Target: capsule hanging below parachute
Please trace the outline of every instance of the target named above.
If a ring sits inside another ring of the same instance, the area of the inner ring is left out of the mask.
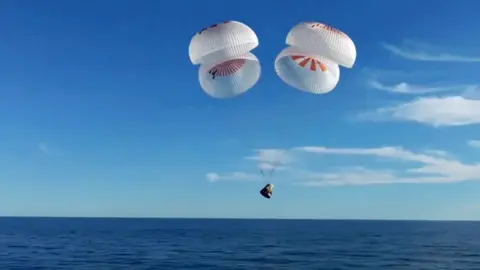
[[[260,194],[264,197],[268,199],[270,199],[273,193],[273,191],[274,185],[272,184],[267,184],[265,187],[260,190]]]
[[[290,162],[290,158],[288,155],[289,150],[279,149],[264,149],[260,150],[257,150],[258,155],[257,159],[259,160],[258,168],[260,172],[262,177],[265,181],[266,185],[260,190],[260,194],[265,198],[269,199],[273,196],[274,184],[271,183],[275,181],[276,176],[274,176],[275,172],[279,169],[285,169],[284,165]]]
[[[257,83],[261,75],[261,67],[259,59],[251,52],[260,44],[255,32],[244,23],[236,21],[225,21],[203,29],[192,37],[189,47],[189,57],[193,65],[200,65],[198,72],[198,80],[203,91],[212,98],[223,99],[236,97],[243,94],[253,88]],[[342,31],[328,25],[316,22],[300,22],[290,30],[284,42],[289,46],[282,50],[276,58],[274,64],[276,73],[284,83],[298,90],[314,94],[325,94],[335,90],[340,79],[340,66],[351,69],[355,63],[357,55],[355,44],[349,36]],[[274,186],[269,179],[267,184],[259,191],[264,198],[271,199]],[[268,162],[270,171],[267,176],[271,178],[274,171],[279,162]],[[263,170],[265,166],[261,170],[262,176],[266,177]]]

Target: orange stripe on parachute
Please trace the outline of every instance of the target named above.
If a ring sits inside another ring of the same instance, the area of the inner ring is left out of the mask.
[[[317,66],[320,67],[321,71],[326,72],[328,69],[326,65],[319,61],[311,57],[304,56],[298,55],[294,55],[290,57],[295,61],[297,60],[304,59],[297,64],[303,68],[305,68],[310,61],[310,70],[313,71],[317,71]]]
[[[324,72],[326,72],[328,69],[326,65],[320,62],[318,62],[320,65],[321,70]]]
[[[305,67],[310,61],[312,59],[308,58],[305,58],[304,60],[299,63],[299,64],[301,67]]]
[[[329,31],[334,32],[334,33],[346,36],[346,34],[340,30],[331,26],[321,23],[312,23],[311,26],[311,28],[322,28]]]

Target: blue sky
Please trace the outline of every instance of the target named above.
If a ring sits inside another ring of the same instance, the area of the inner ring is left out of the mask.
[[[480,109],[478,71],[480,67],[480,39],[475,37],[480,21],[476,13],[480,3],[424,1],[334,1],[329,3],[311,0],[264,2],[247,0],[236,3],[197,1],[86,1],[0,1],[0,181],[0,215],[208,217],[480,219],[480,164],[480,127]],[[198,68],[188,60],[188,44],[194,33],[207,26],[225,20],[237,20],[248,24],[258,35],[261,45],[253,51],[262,63],[262,77],[255,87],[239,98],[217,101],[203,93],[197,79]],[[336,89],[327,95],[312,95],[298,91],[284,84],[275,73],[272,62],[285,45],[286,34],[298,21],[320,21],[341,29],[353,39],[357,48],[357,60],[353,69],[341,69],[341,79]],[[257,167],[264,162],[279,164],[274,179],[260,179]],[[276,184],[274,199],[267,201],[258,195],[259,187],[271,180]]]

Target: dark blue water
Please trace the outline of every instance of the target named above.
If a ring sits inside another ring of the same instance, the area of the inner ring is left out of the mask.
[[[155,219],[106,219],[0,218],[0,269],[49,269],[96,270],[119,269],[222,269],[290,269],[294,270],[309,269],[408,269],[412,270],[429,269],[480,269],[480,223],[462,222],[356,221],[237,220]]]

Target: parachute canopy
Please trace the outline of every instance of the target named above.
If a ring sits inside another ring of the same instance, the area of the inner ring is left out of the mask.
[[[348,35],[337,29],[322,23],[314,22],[301,22],[292,28],[289,32],[286,38],[286,44],[290,46],[283,50],[277,57],[275,61],[275,69],[278,76],[287,84],[299,90],[316,94],[325,94],[334,90],[338,83],[340,78],[340,70],[339,65],[352,69],[356,59],[356,49],[354,44]]]
[[[287,84],[299,90],[316,94],[324,94],[333,90],[339,81],[340,75],[340,70],[338,64],[320,55],[306,52],[302,49],[297,47],[286,47],[277,57],[275,61],[275,69],[278,76]]]
[[[189,56],[192,63],[196,65],[241,55],[251,51],[259,45],[258,37],[252,29],[243,23],[236,21],[228,21],[219,23],[203,29],[194,35],[190,43],[189,50]]]
[[[356,49],[355,45],[348,35],[341,31],[326,24],[315,22],[303,22],[296,25],[288,34],[286,40],[287,45],[299,47],[306,51],[320,55],[332,60],[342,66],[348,68],[352,68],[356,59]]]
[[[251,53],[247,53],[241,56],[237,56],[233,59],[226,59],[225,61],[211,65],[201,65],[199,72],[199,80],[202,88],[209,96],[216,98],[231,98],[244,93],[255,85],[259,79],[261,71],[260,63],[256,56]]]
[[[243,94],[253,87],[259,80],[261,72],[261,68],[259,60],[250,51],[257,47],[259,43],[258,39],[254,31],[246,25],[237,21],[226,21],[226,22],[215,24],[202,30],[194,35],[190,43],[189,50],[190,61],[195,65],[200,64],[198,75],[200,84],[205,93],[214,98],[231,98]]]

